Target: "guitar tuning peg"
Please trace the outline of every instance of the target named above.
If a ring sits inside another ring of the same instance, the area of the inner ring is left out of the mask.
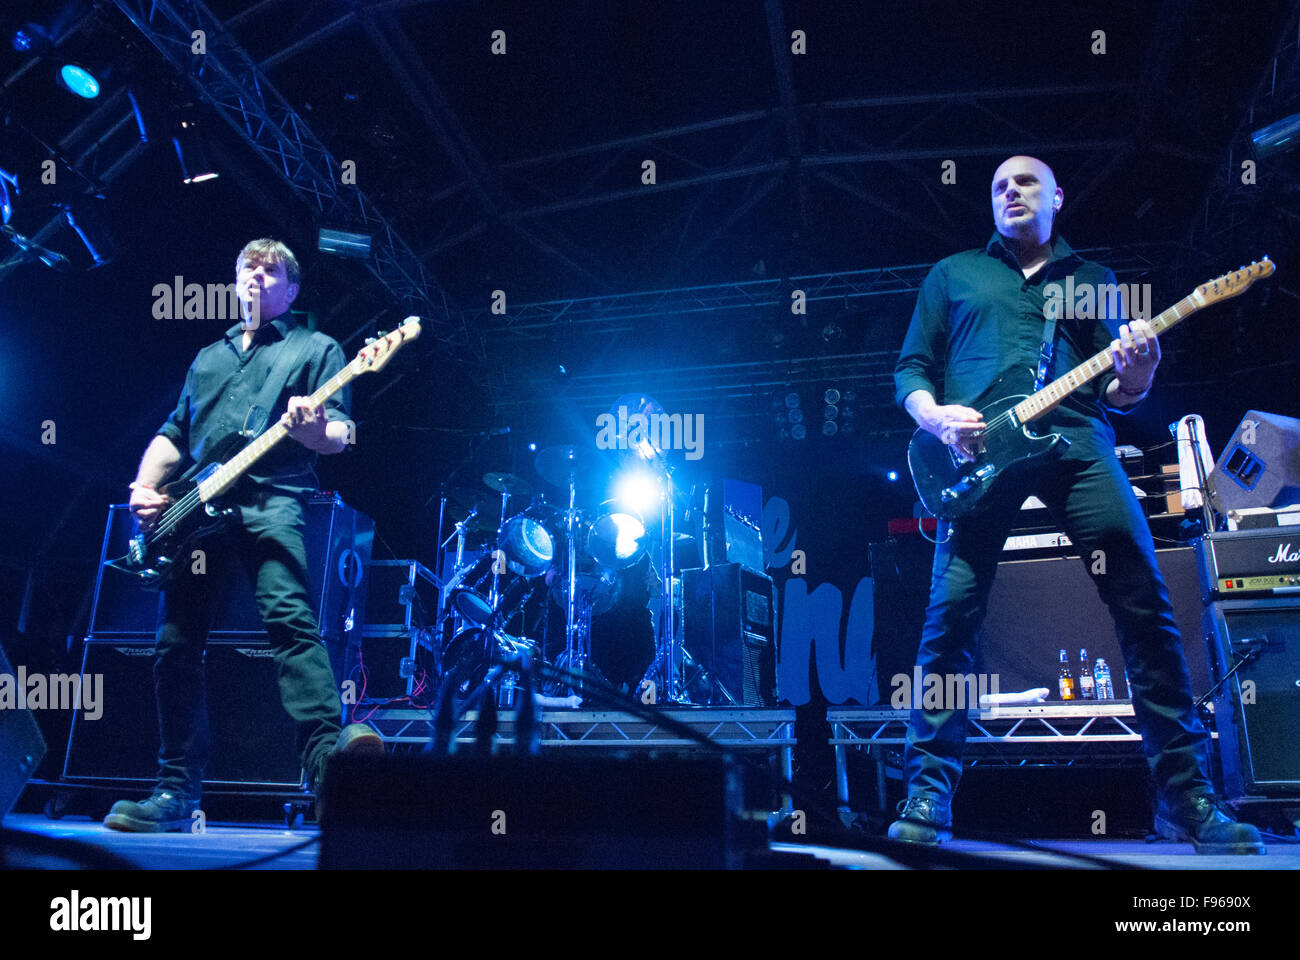
[[[377,338],[371,337],[367,337],[364,342],[367,346],[375,343]]]

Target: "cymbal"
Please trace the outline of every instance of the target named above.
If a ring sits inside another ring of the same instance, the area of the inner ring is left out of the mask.
[[[448,500],[465,508],[488,505],[494,503],[494,499],[486,492],[480,489],[470,487],[460,486],[447,491]]]
[[[505,493],[510,496],[526,495],[532,491],[529,484],[521,478],[512,474],[497,472],[491,472],[483,475],[483,483],[491,489],[499,493]]]
[[[559,445],[546,448],[539,452],[535,461],[535,469],[548,483],[561,488],[568,487],[571,474],[577,482],[581,482],[585,476],[598,468],[599,460],[597,452],[591,448],[574,445]]]

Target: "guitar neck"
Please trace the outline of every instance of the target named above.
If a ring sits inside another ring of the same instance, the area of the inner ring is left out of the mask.
[[[1020,422],[1028,422],[1044,416],[1056,407],[1073,392],[1113,368],[1113,361],[1108,349],[1099,352],[1015,406],[1012,411]],[[1150,321],[1150,325],[1158,336],[1201,308],[1194,293],[1182,299]]]
[[[207,502],[222,494],[254,464],[288,435],[288,429],[278,420],[197,486],[200,500]],[[319,407],[330,397],[357,376],[355,361],[346,366],[309,397],[314,407]]]

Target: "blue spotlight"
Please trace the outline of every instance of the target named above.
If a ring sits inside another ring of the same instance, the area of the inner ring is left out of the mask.
[[[890,481],[895,481],[898,479],[898,475],[896,471],[892,470],[888,472],[887,476]]]
[[[15,33],[12,42],[13,49],[17,52],[28,52],[32,50],[35,45],[35,38],[26,30],[20,27]]]
[[[100,94],[100,84],[93,74],[85,68],[75,63],[67,63],[60,68],[59,75],[59,84],[74,94],[84,99],[93,99]]]
[[[659,502],[661,491],[656,478],[646,470],[625,473],[615,481],[615,496],[619,504],[625,508],[644,516],[651,512]]]
[[[537,445],[535,442],[531,442],[527,445],[530,452],[535,452],[537,449]]]

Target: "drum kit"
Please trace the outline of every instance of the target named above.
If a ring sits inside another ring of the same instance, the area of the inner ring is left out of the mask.
[[[482,488],[458,487],[443,492],[443,511],[456,519],[439,549],[455,555],[444,564],[439,616],[441,622],[439,670],[461,693],[482,682],[493,665],[523,655],[552,665],[548,674],[562,678],[542,685],[543,706],[577,706],[584,697],[584,677],[602,677],[591,658],[591,620],[610,610],[619,600],[621,585],[639,564],[653,566],[654,549],[645,516],[613,500],[601,500],[594,492],[607,475],[605,459],[595,448],[561,444],[541,449],[533,463],[537,474],[551,490],[535,490],[528,480],[508,472],[489,472],[482,477]],[[515,706],[514,673],[500,673],[496,703],[507,708]],[[551,606],[563,613],[562,650],[553,634],[543,642]],[[599,504],[583,510],[579,502]]]

